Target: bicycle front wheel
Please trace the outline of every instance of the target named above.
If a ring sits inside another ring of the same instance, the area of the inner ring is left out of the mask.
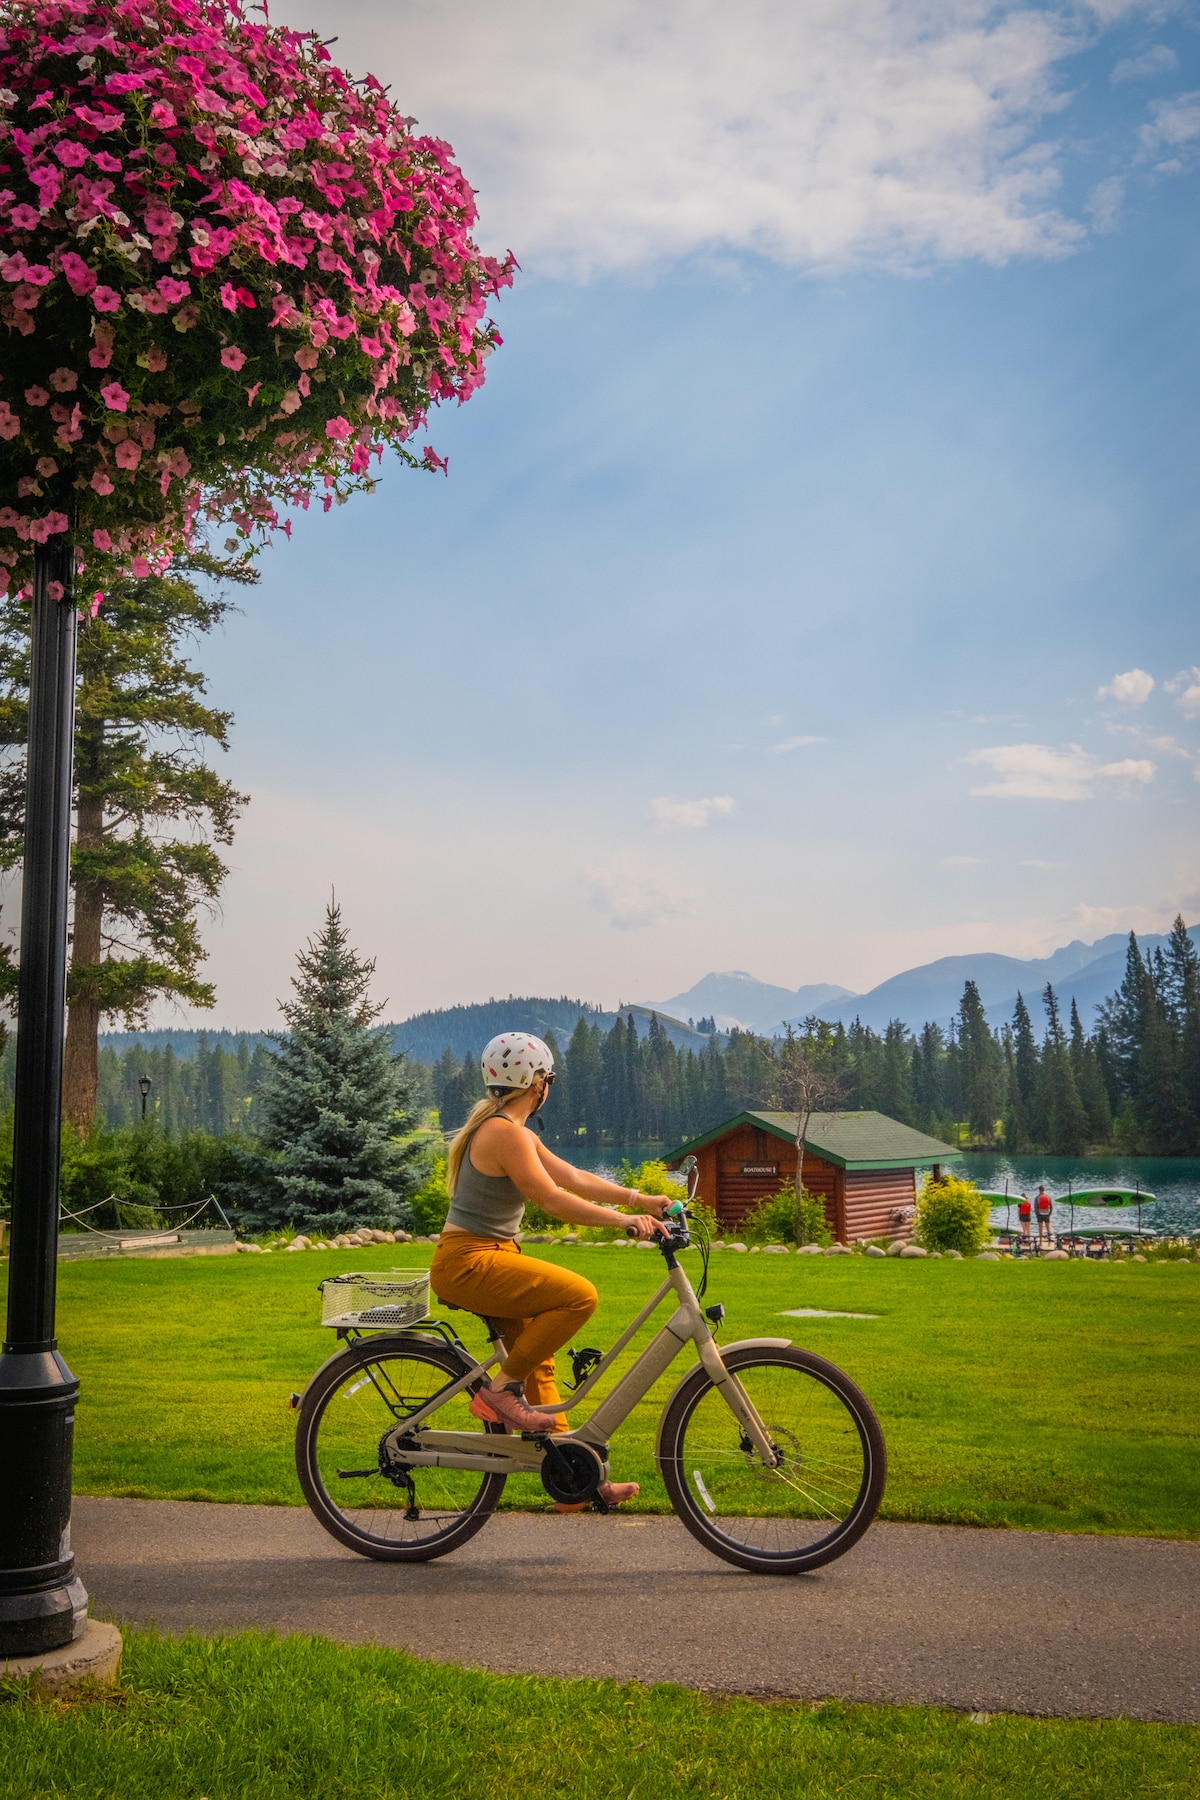
[[[672,1506],[691,1534],[720,1558],[755,1572],[793,1574],[816,1568],[844,1554],[864,1533],[876,1513],[886,1479],[886,1452],[879,1422],[857,1384],[827,1360],[794,1346],[732,1350],[724,1360],[744,1388],[771,1440],[777,1462],[768,1468],[703,1367],[697,1368],[675,1395],[664,1417],[660,1441],[661,1470]]]
[[[381,1561],[422,1561],[443,1555],[463,1544],[481,1528],[499,1501],[507,1477],[473,1471],[421,1466],[407,1470],[381,1451],[384,1437],[462,1375],[464,1366],[449,1348],[415,1339],[388,1338],[352,1344],[313,1381],[300,1408],[296,1445],[297,1472],[305,1498],[317,1519],[337,1540],[361,1554]],[[479,1422],[468,1411],[469,1393],[456,1395],[432,1416],[437,1429],[484,1433],[504,1429]]]

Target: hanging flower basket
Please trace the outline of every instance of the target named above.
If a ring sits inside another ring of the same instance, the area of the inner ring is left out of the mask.
[[[476,218],[473,193],[444,142],[418,135],[372,76],[356,82],[337,67],[314,35],[272,26],[224,0],[4,0],[0,5],[0,591],[30,587],[35,546],[70,530],[89,586],[161,568],[203,520],[227,519],[251,543],[271,533],[285,507],[332,501],[371,484],[370,463],[390,444],[415,466],[445,467],[431,448],[420,459],[406,446],[435,403],[475,392],[498,336],[485,312],[490,298],[511,281],[514,263],[484,256],[469,235]]]

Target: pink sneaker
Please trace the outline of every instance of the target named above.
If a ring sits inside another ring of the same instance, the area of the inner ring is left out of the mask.
[[[598,1494],[608,1507],[612,1508],[635,1498],[641,1490],[638,1483],[615,1483],[608,1481],[600,1485]],[[559,1513],[573,1513],[587,1510],[590,1502],[574,1503],[555,1502],[555,1511]]]
[[[474,1417],[487,1422],[499,1423],[511,1430],[526,1433],[546,1434],[556,1429],[554,1416],[531,1410],[523,1401],[519,1388],[507,1387],[498,1390],[490,1388],[481,1389],[472,1397],[468,1409]]]

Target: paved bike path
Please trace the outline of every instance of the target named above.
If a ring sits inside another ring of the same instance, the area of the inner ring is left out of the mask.
[[[789,1578],[746,1575],[706,1554],[673,1518],[500,1513],[463,1549],[434,1563],[406,1566],[371,1563],[338,1546],[299,1508],[78,1498],[73,1533],[78,1565],[99,1617],[213,1634],[247,1627],[320,1634],[347,1644],[378,1644],[493,1671],[677,1682],[698,1689],[759,1695],[928,1703],[971,1710],[1200,1722],[1200,1544],[878,1523],[845,1558],[811,1575]]]

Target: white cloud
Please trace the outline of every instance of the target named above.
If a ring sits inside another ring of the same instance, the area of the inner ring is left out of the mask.
[[[1085,209],[1091,217],[1094,230],[1099,234],[1109,234],[1117,229],[1124,199],[1125,185],[1123,179],[1117,176],[1110,176],[1097,183],[1092,189],[1085,204]]]
[[[972,796],[1048,800],[1086,800],[1106,791],[1128,793],[1151,780],[1157,768],[1150,760],[1130,759],[1104,764],[1076,744],[1057,747],[1035,744],[1019,744],[978,749],[963,759],[967,764],[991,768],[1000,780],[970,789]]]
[[[808,735],[790,737],[772,746],[772,752],[777,753],[786,753],[799,748],[829,741],[823,737]]]
[[[761,254],[792,266],[824,270],[860,265],[908,267],[949,258],[1001,264],[1014,257],[1065,255],[1086,233],[1056,207],[1061,147],[1038,139],[1044,121],[1067,105],[1060,66],[1120,17],[1141,10],[1137,0],[1036,5],[1014,0],[739,0],[591,0],[586,6],[554,0],[338,0],[338,60],[388,78],[427,131],[450,140],[480,194],[483,239],[492,248],[510,244],[526,268],[576,278],[687,257]],[[288,21],[328,28],[328,0],[279,0]]]
[[[1200,89],[1155,102],[1150,105],[1151,122],[1141,128],[1142,159],[1154,161],[1158,172],[1173,173],[1180,171],[1200,138]]]
[[[1110,700],[1123,705],[1142,705],[1148,699],[1156,684],[1153,677],[1139,667],[1114,676],[1111,682],[1098,688],[1096,698],[1103,700]]]
[[[1200,668],[1194,666],[1180,672],[1165,684],[1166,691],[1176,696],[1176,703],[1185,716],[1190,718],[1200,715]]]
[[[662,797],[653,800],[649,809],[651,820],[661,828],[678,828],[699,829],[705,827],[715,817],[731,814],[735,809],[735,800],[726,794],[689,801],[683,801]]]
[[[630,931],[664,926],[695,911],[696,901],[693,895],[667,883],[658,873],[644,870],[622,858],[608,865],[593,870],[586,881],[589,902],[606,916],[611,926],[617,930]]]
[[[1110,75],[1110,84],[1115,86],[1125,82],[1141,80],[1172,70],[1178,66],[1178,57],[1169,46],[1157,44],[1151,46],[1139,55],[1123,58],[1116,63]]]

